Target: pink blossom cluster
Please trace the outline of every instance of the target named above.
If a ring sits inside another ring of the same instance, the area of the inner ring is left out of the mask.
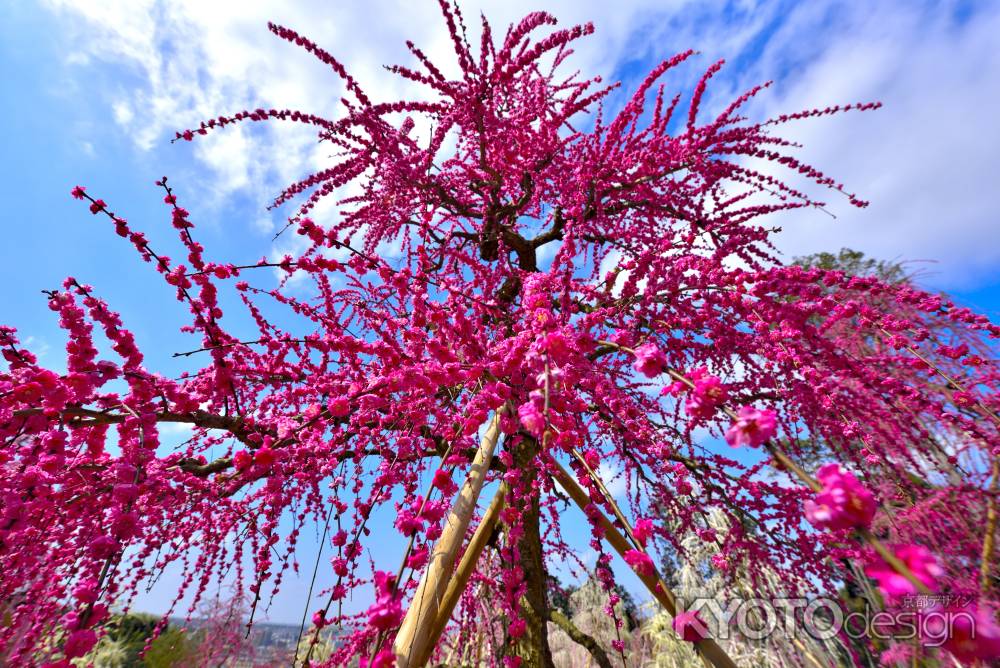
[[[706,420],[714,416],[718,408],[726,402],[728,397],[726,387],[718,377],[707,372],[702,366],[690,372],[689,379],[694,385],[685,402],[685,412],[695,420]]]

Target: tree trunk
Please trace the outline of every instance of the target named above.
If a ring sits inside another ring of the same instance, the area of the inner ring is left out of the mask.
[[[525,578],[526,590],[521,600],[521,614],[526,623],[526,632],[515,643],[513,653],[522,659],[521,668],[554,668],[547,634],[548,614],[547,591],[547,574],[545,570],[540,533],[540,505],[537,497],[532,500],[530,509],[522,515],[524,533],[519,546],[521,565]],[[528,485],[538,475],[532,464],[538,445],[532,440],[526,439],[518,447],[515,453],[515,463],[520,469]]]

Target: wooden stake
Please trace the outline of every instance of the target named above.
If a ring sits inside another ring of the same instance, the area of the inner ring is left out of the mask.
[[[453,576],[449,581],[444,595],[436,612],[434,623],[430,630],[430,640],[426,645],[426,649],[413,665],[422,666],[428,662],[462,594],[465,590],[478,561],[497,524],[504,505],[507,488],[506,484],[502,484],[485,512],[462,557]]]
[[[435,546],[416,592],[399,630],[393,647],[398,668],[418,667],[422,665],[414,660],[428,652],[428,647],[433,647],[432,628],[437,620],[437,613],[454,570],[457,553],[463,542],[492,460],[499,434],[499,424],[502,411],[498,411],[494,416],[483,438],[462,488],[452,507],[442,534]]]
[[[650,576],[634,571],[647,588],[672,617],[677,615],[676,599],[673,594],[664,584],[658,573]],[[736,664],[712,638],[706,638],[696,644],[701,656],[717,668],[737,668]],[[554,478],[584,512],[587,506],[591,504],[589,496],[578,484],[568,472],[555,462],[556,471]],[[631,544],[606,517],[603,513],[598,513],[598,521],[604,531],[604,536],[614,549],[624,558],[624,554],[633,548]]]
[[[992,465],[991,480],[988,490],[989,494],[987,501],[986,527],[981,555],[980,578],[980,591],[985,595],[990,587],[991,571],[994,566],[993,561],[993,553],[998,522],[997,495],[1000,491],[1000,456],[994,456]]]

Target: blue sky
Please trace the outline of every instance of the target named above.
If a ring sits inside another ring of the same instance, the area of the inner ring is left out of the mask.
[[[269,19],[301,30],[342,59],[381,98],[407,92],[379,66],[405,60],[403,42],[407,37],[446,60],[450,50],[434,2],[218,2],[130,0],[45,0],[39,3],[0,0],[0,125],[3,131],[0,195],[8,204],[0,261],[2,323],[16,326],[50,366],[62,367],[62,340],[40,291],[57,287],[68,274],[95,286],[133,329],[152,369],[174,375],[187,368],[170,354],[199,346],[177,331],[187,315],[160,279],[106,223],[68,196],[72,185],[84,184],[169,254],[178,252],[155,179],[168,174],[211,257],[245,261],[282,253],[294,239],[271,240],[283,218],[263,208],[281,186],[322,166],[327,155],[302,128],[279,126],[234,128],[193,144],[169,144],[174,131],[219,114],[257,106],[280,106],[333,114],[340,84],[323,66],[266,32]],[[1000,318],[1000,236],[997,223],[1000,138],[995,119],[1000,103],[1000,5],[994,2],[782,2],[770,0],[723,2],[640,0],[613,3],[593,1],[462,3],[470,17],[482,9],[499,26],[534,8],[549,9],[565,24],[593,19],[598,33],[582,44],[575,57],[578,68],[633,82],[661,58],[691,47],[702,51],[697,63],[670,81],[686,87],[717,57],[729,62],[709,93],[718,105],[759,81],[776,80],[751,110],[755,117],[856,101],[881,100],[886,106],[877,112],[798,124],[788,131],[804,144],[801,155],[873,203],[861,212],[830,198],[834,219],[814,210],[785,216],[777,244],[788,256],[849,246],[881,258],[919,260],[926,288],[950,290],[959,300]],[[295,620],[307,582],[300,582],[275,607],[274,620]],[[402,547],[386,543],[386,567],[395,563]],[[143,601],[153,609],[163,606],[162,593]]]

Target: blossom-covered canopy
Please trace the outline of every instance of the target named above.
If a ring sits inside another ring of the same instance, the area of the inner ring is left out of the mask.
[[[757,123],[741,115],[761,86],[706,114],[705,88],[723,63],[712,64],[683,104],[660,80],[694,55],[685,52],[656,66],[632,93],[565,71],[572,42],[594,31],[590,24],[557,30],[553,16],[536,11],[498,35],[484,19],[474,44],[459,12],[442,1],[457,66],[432,62],[412,43],[413,65],[390,68],[423,91],[416,100],[377,101],[331,54],[288,27],[270,26],[275,35],[311,52],[345,83],[343,106],[331,119],[312,111],[257,109],[211,120],[177,136],[189,140],[236,122],[282,120],[312,125],[336,157],[329,167],[290,186],[274,203],[298,202],[288,221],[302,249],[277,263],[219,264],[196,239],[193,218],[165,179],[159,183],[183,256],[170,258],[108,204],[81,186],[72,191],[143,257],[191,312],[189,331],[201,338],[190,372],[175,380],[148,368],[123,317],[80,279],[48,293],[48,304],[66,335],[65,372],[43,367],[10,326],[0,329],[5,366],[0,379],[0,656],[11,664],[66,660],[88,652],[111,605],[128,603],[143,584],[174,563],[185,573],[178,597],[200,598],[220,579],[231,580],[257,600],[282,586],[302,531],[323,525],[334,583],[313,619],[316,629],[335,624],[352,632],[329,661],[391,662],[393,640],[478,453],[493,434],[483,486],[504,499],[440,647],[497,641],[486,656],[513,664],[550,665],[546,637],[548,575],[555,563],[573,562],[587,540],[597,553],[596,574],[613,591],[608,526],[628,541],[623,558],[649,582],[666,552],[684,558],[680,537],[694,531],[718,548],[712,565],[722,572],[757,563],[788,574],[789,590],[835,585],[864,563],[880,582],[972,596],[986,608],[999,592],[990,536],[996,533],[998,433],[997,365],[990,352],[1000,328],[973,312],[902,282],[781,263],[769,243],[774,213],[823,203],[778,179],[783,169],[863,207],[841,184],[793,158],[794,146],[779,135],[782,124],[878,107],[870,103],[804,111]],[[367,524],[383,506],[393,509],[396,530],[411,540],[397,573],[373,571],[364,551],[379,541]],[[219,303],[224,290],[252,317],[254,332],[230,324]],[[583,512],[593,529],[590,537],[562,535],[559,517]],[[190,424],[194,436],[179,447],[160,438],[163,423]],[[341,605],[355,589],[376,602],[361,615]],[[936,555],[916,576],[891,556]],[[705,528],[706,512],[724,512],[731,528],[725,536]],[[336,216],[311,218],[323,198],[337,198]],[[272,268],[295,279],[295,290],[271,285]],[[834,465],[817,483],[809,474],[817,457]],[[581,510],[565,502],[576,484],[587,494]],[[620,472],[625,492],[610,495],[608,472]]]

